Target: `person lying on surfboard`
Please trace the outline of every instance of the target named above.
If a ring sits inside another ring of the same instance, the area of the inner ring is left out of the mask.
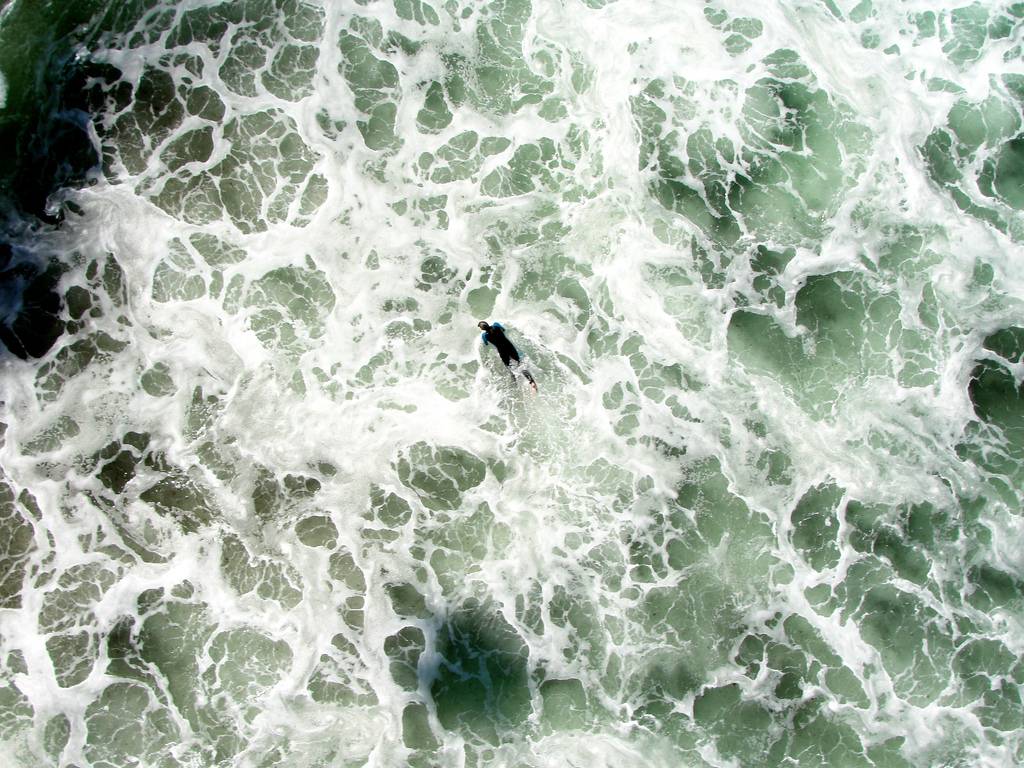
[[[498,323],[489,324],[485,321],[480,321],[477,326],[482,332],[481,337],[484,345],[493,345],[498,352],[504,365],[509,369],[514,382],[517,370],[527,380],[535,392],[537,392],[537,384],[528,369],[521,363],[520,356],[516,348],[508,338],[502,325]],[[515,367],[512,366],[512,361],[515,361]]]

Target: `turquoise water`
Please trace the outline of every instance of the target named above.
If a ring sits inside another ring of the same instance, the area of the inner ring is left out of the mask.
[[[633,0],[407,0],[70,3],[8,0],[0,10],[0,198],[1,416],[0,487],[0,761],[13,767],[264,767],[1016,766],[1024,763],[1024,183],[1024,4],[783,0],[760,3]],[[511,379],[475,329],[478,319],[501,320],[539,381],[539,395]]]

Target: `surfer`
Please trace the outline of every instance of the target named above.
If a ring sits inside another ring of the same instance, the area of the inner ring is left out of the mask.
[[[504,365],[509,369],[514,382],[517,369],[529,383],[535,392],[537,392],[537,385],[531,374],[521,363],[518,351],[506,335],[503,326],[499,323],[489,324],[485,321],[480,321],[477,326],[482,332],[481,337],[484,345],[491,344],[496,348]],[[517,364],[514,370],[511,363],[513,359]]]

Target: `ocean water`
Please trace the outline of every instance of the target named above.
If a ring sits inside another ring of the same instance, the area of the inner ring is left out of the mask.
[[[0,341],[0,765],[78,768],[632,767],[1004,767],[1024,761],[1024,2],[945,0],[231,0],[6,0],[0,7]],[[539,395],[509,376],[475,329],[480,318],[504,323],[539,383]]]

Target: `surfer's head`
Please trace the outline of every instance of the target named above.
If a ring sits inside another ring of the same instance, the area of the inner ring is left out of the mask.
[[[489,325],[486,321],[480,321],[478,324],[478,328],[484,331],[485,331],[489,330],[490,326]]]

